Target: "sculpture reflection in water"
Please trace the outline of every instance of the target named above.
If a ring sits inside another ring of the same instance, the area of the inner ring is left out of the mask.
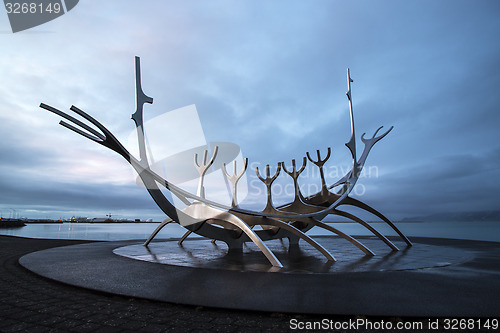
[[[272,266],[282,267],[281,263],[265,243],[269,240],[288,238],[291,246],[302,240],[308,243],[316,249],[329,261],[335,261],[334,256],[318,242],[307,235],[307,231],[314,227],[322,228],[345,239],[369,256],[375,254],[359,241],[322,221],[326,216],[333,215],[342,216],[360,224],[376,236],[394,251],[399,250],[391,241],[362,219],[339,208],[348,205],[360,208],[378,217],[390,226],[410,247],[412,244],[393,223],[381,213],[368,205],[349,196],[359,177],[369,153],[373,146],[391,131],[392,127],[384,133],[377,136],[382,126],[369,138],[365,138],[365,133],[361,137],[364,148],[358,160],[357,156],[355,132],[351,93],[351,77],[347,68],[348,89],[347,94],[350,110],[351,136],[346,145],[352,156],[352,168],[340,180],[328,186],[324,174],[324,165],[331,155],[330,147],[324,158],[318,149],[315,159],[307,152],[299,169],[294,159],[290,169],[280,162],[272,176],[268,164],[263,172],[256,167],[257,177],[265,184],[267,191],[267,204],[261,212],[241,208],[237,199],[237,190],[238,182],[247,170],[249,160],[245,159],[239,172],[235,160],[232,166],[232,173],[228,172],[224,162],[221,168],[224,175],[231,186],[232,201],[230,206],[205,198],[204,179],[208,169],[216,163],[219,150],[217,145],[208,159],[208,150],[204,151],[202,159],[195,153],[193,166],[200,172],[196,195],[166,180],[152,169],[146,151],[143,116],[143,107],[145,103],[153,104],[153,99],[144,94],[141,85],[140,60],[137,56],[135,60],[136,92],[136,110],[132,117],[136,126],[139,149],[139,159],[133,156],[106,127],[89,115],[75,106],[69,109],[96,127],[92,127],[73,117],[53,107],[42,103],[40,107],[61,116],[68,121],[60,121],[61,125],[85,137],[118,153],[128,161],[139,175],[147,190],[156,203],[169,218],[160,224],[143,245],[147,246],[164,226],[173,222],[178,223],[188,230],[179,242],[180,244],[189,234],[194,233],[211,239],[225,242],[231,250],[240,250],[245,242],[253,242],[262,252]],[[272,185],[282,170],[291,177],[294,187],[294,200],[278,207],[273,204]],[[320,192],[305,197],[301,192],[299,184],[299,176],[304,170],[308,160],[318,168],[321,184]],[[164,188],[183,203],[184,207],[178,209],[159,188]]]

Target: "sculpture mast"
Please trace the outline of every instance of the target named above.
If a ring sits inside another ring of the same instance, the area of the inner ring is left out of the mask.
[[[140,62],[140,58],[136,56],[135,59],[135,77],[136,99],[136,112],[130,117],[134,120],[137,129],[139,149],[140,157],[139,159],[142,166],[149,169],[149,164],[147,160],[144,132],[143,113],[143,107],[145,103],[153,104],[153,99],[145,94],[142,89],[141,82]]]
[[[353,81],[350,76],[350,71],[348,67],[347,70],[347,80],[348,90],[346,93],[349,103],[350,114],[351,130],[351,138],[346,144],[352,155],[353,159],[353,172],[356,173],[358,172],[358,166],[356,150],[355,130],[354,123],[354,119],[352,103],[351,90],[351,82],[354,82]]]

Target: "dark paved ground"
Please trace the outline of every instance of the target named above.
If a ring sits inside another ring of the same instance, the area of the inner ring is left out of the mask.
[[[51,247],[84,243],[83,241],[28,239],[4,236],[0,236],[0,332],[171,332],[194,332],[198,331],[229,332],[279,332],[289,330],[291,320],[295,319],[301,322],[320,320],[326,317],[303,316],[274,313],[266,313],[234,311],[186,306],[109,295],[69,286],[40,277],[18,265],[18,259],[25,254]],[[331,317],[327,317],[335,322],[360,319],[365,317]],[[404,318],[405,322],[423,322],[425,329],[428,318]],[[391,321],[396,325],[400,318],[368,318],[375,321]]]

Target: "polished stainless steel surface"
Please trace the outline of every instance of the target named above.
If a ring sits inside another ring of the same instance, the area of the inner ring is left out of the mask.
[[[238,205],[237,194],[237,184],[246,171],[248,166],[248,160],[246,157],[244,160],[244,165],[242,170],[238,175],[237,172],[237,167],[236,160],[233,161],[233,173],[230,177],[226,170],[226,165],[227,164],[223,163],[222,170],[227,179],[231,182],[232,186],[232,207],[237,207]]]
[[[227,244],[230,251],[241,251],[244,242],[253,242],[263,254],[272,266],[280,268],[282,264],[264,242],[269,240],[288,238],[291,246],[296,246],[301,239],[313,246],[329,261],[336,261],[332,254],[315,240],[306,235],[306,232],[315,226],[329,231],[347,240],[369,256],[376,254],[354,238],[328,224],[323,219],[330,215],[342,216],[360,224],[373,233],[393,251],[399,250],[394,244],[364,220],[350,213],[337,209],[342,205],[355,206],[378,217],[396,231],[409,247],[413,245],[388,218],[378,211],[366,204],[349,196],[359,178],[369,153],[373,146],[391,131],[393,127],[381,135],[376,136],[382,127],[378,128],[371,138],[365,139],[365,132],[361,137],[364,147],[359,160],[357,157],[353,107],[350,70],[347,68],[348,97],[351,126],[351,136],[346,145],[352,156],[352,168],[341,179],[328,186],[323,166],[331,156],[331,148],[327,152],[326,157],[322,159],[318,149],[316,161],[307,153],[302,159],[302,165],[297,169],[296,160],[291,161],[292,167],[287,167],[284,162],[278,163],[275,173],[271,177],[270,166],[266,165],[264,177],[256,167],[257,177],[266,185],[267,199],[265,208],[260,212],[241,208],[238,202],[238,182],[246,172],[249,162],[245,157],[242,169],[238,174],[236,160],[233,160],[233,170],[231,176],[227,171],[225,162],[222,166],[222,172],[231,185],[232,202],[230,206],[207,199],[204,184],[205,176],[210,168],[216,161],[219,147],[215,146],[208,162],[208,150],[204,151],[201,161],[198,160],[198,154],[194,154],[194,167],[198,170],[199,176],[196,194],[191,193],[173,184],[153,171],[148,160],[144,133],[143,108],[145,103],[153,104],[153,99],[144,94],[141,83],[140,72],[140,59],[135,57],[136,110],[132,117],[136,126],[139,149],[139,159],[135,158],[116,138],[113,134],[95,119],[73,105],[70,110],[90,122],[96,129],[57,109],[42,103],[40,107],[61,116],[73,124],[61,121],[61,125],[118,153],[128,161],[139,175],[147,190],[156,203],[168,217],[156,229],[143,245],[148,246],[162,228],[169,223],[178,223],[188,229],[178,243],[181,247],[185,239],[192,233],[207,237],[213,241],[220,240]],[[272,185],[282,170],[292,178],[294,193],[293,201],[277,207],[273,204]],[[305,198],[301,192],[299,179],[301,174],[306,169],[307,159],[319,169],[321,185],[320,191]],[[161,192],[160,185],[182,201],[183,207],[177,207]],[[331,191],[339,186],[337,192]]]

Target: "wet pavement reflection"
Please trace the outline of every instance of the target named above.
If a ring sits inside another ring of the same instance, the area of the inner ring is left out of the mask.
[[[173,240],[152,242],[148,247],[138,244],[116,248],[113,252],[118,255],[133,259],[171,265],[211,269],[220,269],[244,271],[278,271],[284,273],[325,273],[404,270],[411,270],[446,266],[467,261],[473,259],[473,253],[465,250],[452,247],[430,245],[417,243],[412,247],[407,247],[404,242],[393,241],[400,251],[393,251],[379,239],[368,237],[358,239],[374,252],[376,256],[367,256],[357,248],[339,237],[319,236],[313,237],[334,255],[336,262],[327,261],[323,255],[307,243],[302,242],[297,246],[289,246],[288,241],[274,240],[265,243],[283,264],[283,268],[277,269],[270,266],[266,258],[254,244],[246,243],[241,251],[228,251],[228,247],[222,242],[213,243],[208,239],[195,238],[187,239],[181,247]]]

